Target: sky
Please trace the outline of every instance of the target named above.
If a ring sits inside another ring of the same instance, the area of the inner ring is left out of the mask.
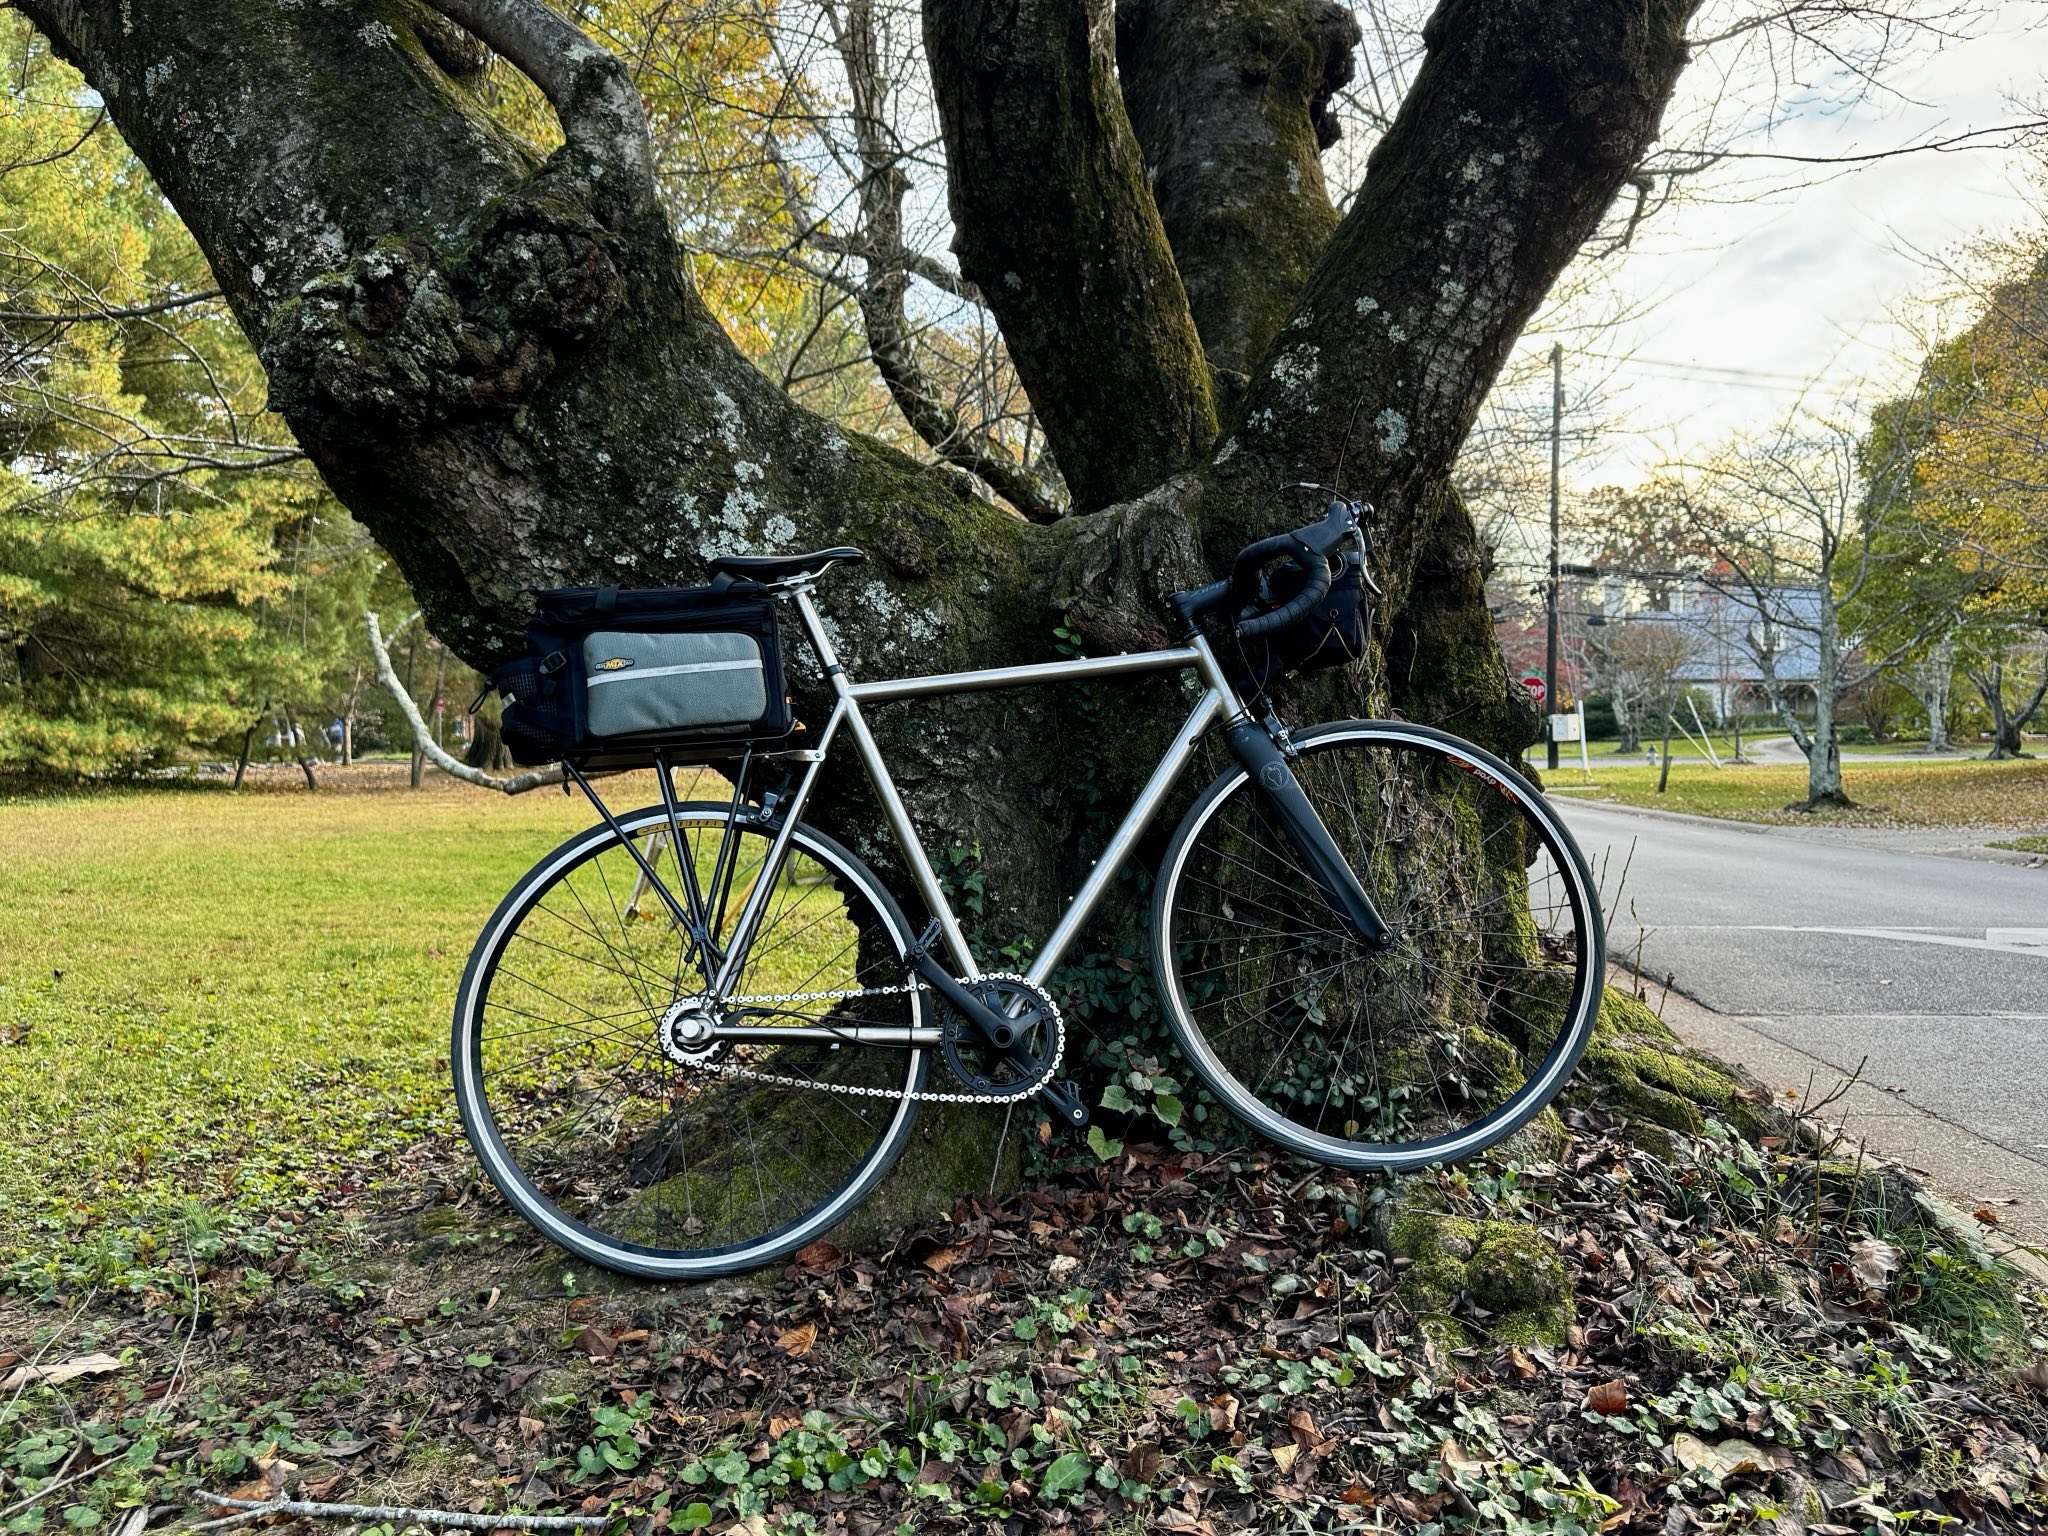
[[[1617,270],[1615,298],[1643,313],[1601,338],[1566,337],[1569,397],[1597,394],[1566,480],[1582,489],[1630,483],[1661,463],[1702,454],[1735,433],[1767,427],[1805,402],[1821,409],[1874,400],[1909,377],[1920,347],[1902,322],[1928,297],[1955,284],[1939,268],[1983,236],[2006,236],[2038,216],[2027,190],[2032,157],[2022,151],[1983,149],[1896,157],[1814,184],[1779,192],[1760,203],[1706,201],[1667,209]],[[1918,58],[1886,78],[1892,89],[1841,110],[1801,102],[1767,139],[1746,140],[1743,148],[1818,155],[1865,153],[2038,115],[2048,75],[2048,6],[2030,1],[1998,5],[1970,39]],[[1548,350],[1549,338],[1532,335],[1526,344]]]

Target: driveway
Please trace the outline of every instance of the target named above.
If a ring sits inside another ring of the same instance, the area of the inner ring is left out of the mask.
[[[2038,1165],[2048,1166],[2048,871],[1858,845],[1801,832],[1569,802],[1558,803],[1602,882],[1613,955],[1722,1014],[1744,1016],[1749,1027],[1847,1073],[1863,1064],[1863,1080]]]

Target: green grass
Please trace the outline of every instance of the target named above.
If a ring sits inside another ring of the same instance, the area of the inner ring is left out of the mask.
[[[1998,849],[2035,854],[2048,855],[2048,836],[2022,836],[2010,839],[1993,841],[1990,846]]]
[[[1656,792],[1658,770],[1647,767],[1602,769],[1588,787],[1568,763],[1550,778],[1555,787],[1581,797],[1702,815],[1766,822],[1810,821],[1849,826],[2048,828],[2048,761],[2027,760],[1999,762],[1968,760],[1958,762],[1846,763],[1843,784],[1855,807],[1811,813],[1786,808],[1805,799],[1808,772],[1803,764],[1714,768],[1704,763],[1674,763],[1664,795]]]
[[[0,846],[7,850],[7,900],[0,908],[0,1101],[11,1151],[0,1163],[0,1276],[34,1292],[62,1283],[179,1291],[190,1276],[258,1269],[277,1252],[346,1244],[348,1219],[385,1185],[417,1180],[423,1149],[448,1145],[455,1129],[445,1063],[451,1002],[471,940],[505,889],[540,853],[592,819],[584,803],[544,791],[510,800],[438,780],[422,793],[147,791],[0,803]]]

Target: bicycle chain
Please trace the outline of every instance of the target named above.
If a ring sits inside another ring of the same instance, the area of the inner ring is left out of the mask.
[[[980,980],[1015,982],[1043,998],[1051,1014],[1055,1046],[1052,1059],[1040,1077],[1004,1093],[943,1093],[919,1090],[906,1095],[918,1103],[1003,1104],[1028,1098],[1054,1079],[1062,1063],[1064,1050],[1064,1022],[1055,1000],[1017,973],[984,973]],[[845,1095],[895,1099],[907,1096],[899,1090],[824,1083],[712,1061],[696,1068],[730,1078]],[[914,982],[901,985],[821,992],[731,998],[728,1002],[741,1007],[782,1003],[844,1000],[934,990],[926,984]]]

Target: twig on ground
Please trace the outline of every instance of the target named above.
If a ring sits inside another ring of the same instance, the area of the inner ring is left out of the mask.
[[[274,1514],[311,1518],[331,1518],[474,1530],[557,1530],[602,1528],[611,1522],[607,1516],[481,1514],[420,1508],[313,1502],[288,1499],[250,1500],[198,1490],[195,1496],[215,1506],[233,1509],[241,1513],[191,1528],[208,1529]]]
[[[75,1483],[90,1475],[98,1469],[98,1464],[66,1477],[65,1472],[77,1458],[83,1447],[82,1443],[74,1447],[57,1470],[53,1480],[40,1489],[22,1498],[0,1510],[0,1519],[4,1519],[30,1507],[49,1495]]]

